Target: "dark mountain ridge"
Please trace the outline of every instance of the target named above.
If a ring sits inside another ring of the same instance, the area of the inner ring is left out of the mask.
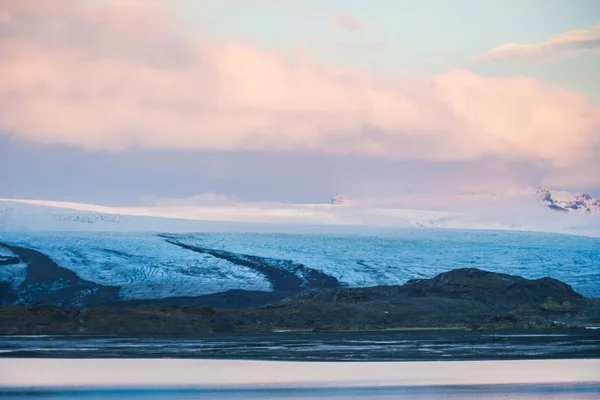
[[[109,305],[94,307],[65,307],[46,305],[29,306],[11,305],[0,306],[0,334],[168,334],[201,332],[302,330],[309,331],[374,330],[413,328],[461,329],[543,328],[600,325],[600,302],[585,298],[563,282],[550,278],[531,280],[517,276],[495,273],[473,268],[465,268],[442,273],[431,279],[412,280],[401,286],[379,286],[367,288],[329,288],[313,289],[278,300],[264,294],[240,291],[226,292],[214,297],[216,307],[199,304],[210,299],[188,299],[180,304],[174,299],[170,299],[170,304],[148,303]],[[233,308],[218,308],[229,294],[238,300],[245,297],[246,303]],[[267,304],[256,306],[256,295],[260,295]]]

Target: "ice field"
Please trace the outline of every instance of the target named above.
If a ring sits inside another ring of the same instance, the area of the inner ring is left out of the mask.
[[[564,281],[586,296],[600,297],[600,239],[564,235],[503,231],[425,230],[405,229],[379,236],[252,233],[191,233],[175,234],[104,232],[0,232],[0,242],[31,248],[44,253],[61,266],[75,272],[83,279],[105,285],[119,286],[123,298],[135,299],[201,295],[233,289],[271,290],[273,283],[265,273],[244,261],[247,256],[254,256],[254,262],[263,267],[285,269],[300,276],[303,270],[314,270],[336,279],[345,287],[401,284],[412,278],[432,277],[441,272],[460,267],[474,267],[532,278],[550,276]],[[19,264],[2,270],[1,280],[8,281],[22,278],[26,265]],[[199,248],[202,252],[194,251],[169,243],[174,242]]]
[[[221,221],[203,221],[117,214],[0,200],[0,243],[38,250],[60,266],[74,272],[82,279],[103,285],[119,287],[119,295],[125,299],[139,299],[202,295],[237,289],[266,291],[324,285],[356,287],[401,284],[412,278],[428,278],[453,268],[472,267],[535,278],[550,276],[568,283],[585,296],[600,297],[600,238],[515,230],[425,228],[417,224],[404,223],[393,226],[334,224],[244,223]],[[27,278],[27,264],[8,249],[0,245],[0,282],[8,282],[15,289]],[[401,210],[406,215],[433,217],[431,213],[412,214]],[[352,211],[342,208],[337,213]]]

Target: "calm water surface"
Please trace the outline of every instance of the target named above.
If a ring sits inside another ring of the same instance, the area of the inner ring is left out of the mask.
[[[0,336],[0,357],[99,358],[179,358],[314,361],[389,361],[535,359],[600,358],[600,329],[577,329],[572,330],[482,331],[405,331],[383,332],[317,333],[290,333],[205,334],[190,336],[146,336],[130,337],[108,336]]]
[[[84,399],[102,399],[121,400],[138,399],[159,400],[226,399],[269,399],[274,400],[297,399],[309,400],[326,399],[359,399],[372,400],[413,399],[423,400],[434,399],[455,399],[474,400],[478,399],[493,400],[506,399],[535,400],[539,399],[550,400],[588,400],[600,398],[600,384],[572,384],[570,385],[496,385],[480,386],[476,385],[460,386],[406,387],[367,388],[265,389],[233,390],[183,390],[163,391],[159,390],[151,391],[136,390],[126,391],[102,391],[46,392],[0,393],[3,398],[9,400],[40,399],[65,400]]]
[[[530,360],[539,360],[545,368],[570,359],[600,359],[600,330],[592,329],[541,331],[406,331],[384,332],[320,333],[208,334],[189,336],[147,336],[129,337],[105,336],[0,336],[0,374],[15,368],[17,360],[30,360],[32,368],[22,370],[34,377],[64,370],[60,360],[96,364],[100,358],[110,363],[108,370],[120,365],[123,374],[140,374],[139,368],[122,367],[126,363],[138,359],[142,366],[151,360],[154,372],[160,364],[168,381],[169,374],[179,374],[170,367],[170,362],[194,362],[207,363],[225,360],[235,367],[247,360],[291,361],[314,362],[322,366],[325,374],[335,374],[348,363],[359,362],[363,371],[368,372],[383,362],[399,374],[409,373],[425,361],[447,361],[431,365],[446,366],[448,361],[462,360],[454,369],[469,375],[478,372],[472,365],[477,360],[523,360],[506,368],[528,372]],[[0,397],[8,399],[157,399],[375,399],[527,399],[600,399],[600,371],[587,371],[588,381],[577,383],[578,374],[569,369],[558,369],[557,382],[481,384],[478,377],[471,384],[414,384],[410,378],[398,385],[312,387],[289,385],[282,387],[270,387],[267,381],[281,371],[277,361],[264,371],[265,382],[253,387],[191,387],[161,388],[146,384],[125,388],[103,383],[102,387],[78,387],[71,389],[60,387],[0,387]],[[449,372],[447,367],[430,373],[436,379]],[[572,374],[569,382],[560,381],[561,371]],[[360,380],[360,374],[352,373],[350,378]],[[86,373],[97,372],[91,366]],[[181,371],[190,371],[186,366]],[[233,371],[228,366],[224,371]]]

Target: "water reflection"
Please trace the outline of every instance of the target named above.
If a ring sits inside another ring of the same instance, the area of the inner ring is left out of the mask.
[[[385,332],[312,333],[208,334],[189,336],[150,336],[128,337],[106,336],[5,336],[0,338],[0,357],[103,358],[165,358],[245,359],[305,361],[398,361],[421,360],[548,359],[577,358],[600,358],[600,330],[578,330],[477,332],[457,331],[407,331]]]
[[[532,400],[536,399],[557,400],[588,400],[600,398],[600,384],[564,384],[562,385],[482,385],[409,387],[405,386],[387,387],[345,388],[307,388],[220,390],[108,390],[54,391],[4,392],[0,391],[0,396],[8,400],[43,399],[64,400],[106,398],[114,400],[144,399],[155,400],[183,400],[216,398],[223,399],[268,399],[275,400],[298,399],[306,400],[321,399],[360,399],[371,400],[414,399],[422,400],[431,399],[461,399],[468,400],[483,399],[487,400],[508,399]]]

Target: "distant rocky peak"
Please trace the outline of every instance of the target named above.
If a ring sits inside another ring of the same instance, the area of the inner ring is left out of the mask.
[[[600,199],[585,193],[574,193],[565,191],[561,191],[543,188],[539,188],[537,192],[538,198],[544,205],[553,210],[561,212],[570,212],[596,214],[600,214]]]
[[[330,201],[330,204],[335,205],[342,205],[346,204],[346,205],[350,203],[350,199],[341,195],[337,194],[338,195],[333,196]]]

